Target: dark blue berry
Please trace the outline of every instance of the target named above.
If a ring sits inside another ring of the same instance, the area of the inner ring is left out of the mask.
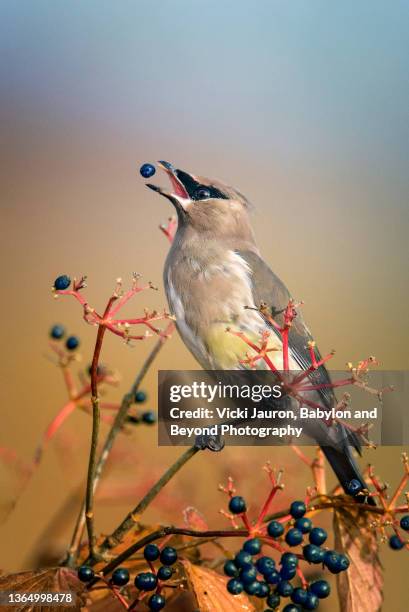
[[[134,582],[135,586],[140,590],[145,591],[150,591],[154,590],[157,586],[157,577],[151,572],[145,572],[136,575]]]
[[[274,593],[269,595],[266,602],[269,607],[274,609],[277,608],[280,604],[280,597],[278,594]]]
[[[159,558],[160,552],[159,547],[155,544],[149,544],[144,548],[143,555],[144,553],[144,558],[148,561],[155,561]]]
[[[81,565],[83,566],[80,566],[77,573],[78,575],[79,580],[86,583],[87,582],[91,581],[94,577],[94,570],[90,567],[85,565]]]
[[[291,595],[291,600],[296,604],[303,605],[305,602],[307,598],[307,591],[302,588],[298,587],[297,588],[296,587]]]
[[[306,510],[306,506],[304,502],[300,501],[293,501],[290,507],[290,513],[293,518],[300,518],[305,515]]]
[[[61,325],[56,324],[51,328],[50,333],[50,337],[56,340],[58,340],[62,338],[65,334],[65,330],[63,326]]]
[[[296,566],[290,565],[284,565],[280,570],[280,575],[281,579],[286,580],[291,580],[295,577],[296,573]]]
[[[232,560],[229,560],[225,562],[224,567],[224,574],[230,577],[236,577],[239,575],[239,571],[236,565]]]
[[[304,557],[308,562],[316,564],[322,563],[324,561],[325,551],[317,546],[312,544],[309,544],[303,547],[303,551]]]
[[[283,612],[301,612],[301,608],[297,605],[290,603],[283,608]]]
[[[285,540],[289,546],[293,547],[299,545],[303,540],[303,534],[299,530],[295,528],[291,528],[287,533],[285,537]]]
[[[173,569],[169,566],[160,566],[158,570],[157,575],[158,579],[164,581],[170,579],[173,573]]]
[[[240,579],[244,584],[248,584],[256,580],[257,576],[257,569],[253,566],[254,567],[250,567],[243,570],[240,575]]]
[[[69,287],[71,283],[71,278],[67,275],[62,275],[58,277],[57,277],[54,282],[54,288],[57,290],[62,291],[60,290],[65,290]]]
[[[160,560],[163,565],[165,565],[169,566],[174,564],[177,560],[177,552],[175,548],[168,546],[166,546],[160,553]]]
[[[147,397],[147,395],[145,391],[139,390],[135,393],[135,397],[134,398],[136,403],[142,403],[146,401]]]
[[[293,590],[293,587],[290,582],[286,581],[287,580],[283,580],[278,584],[276,589],[278,594],[284,597],[288,597],[292,594]]]
[[[150,597],[150,598],[148,602],[148,606],[150,610],[154,611],[152,612],[157,612],[164,608],[166,602],[165,597],[159,594],[155,594]]]
[[[302,518],[297,519],[295,523],[295,528],[302,532],[301,533],[305,534],[311,531],[312,527],[312,521],[306,517],[302,517]]]
[[[324,557],[324,565],[328,568],[330,572],[336,574],[342,571],[341,559],[342,555],[341,555],[335,551],[330,550],[325,552]]]
[[[267,597],[269,595],[270,591],[268,584],[264,581],[259,581],[258,584],[258,590],[256,594],[257,598],[263,599]]]
[[[235,496],[230,499],[229,504],[229,510],[234,514],[240,514],[245,512],[247,508],[246,509],[246,504],[244,498],[240,496]]]
[[[261,542],[258,538],[254,538],[246,541],[243,546],[243,550],[247,552],[252,555],[255,555],[259,553],[261,549]]]
[[[281,565],[286,566],[291,566],[296,567],[298,564],[298,559],[296,555],[293,553],[287,552],[282,554],[281,559]]]
[[[118,568],[114,570],[114,571],[111,579],[113,584],[117,586],[122,586],[126,585],[129,581],[130,577],[129,575],[129,571],[125,568]]]
[[[249,595],[255,595],[258,593],[259,587],[259,583],[256,579],[252,581],[244,584],[244,588],[245,592]]]
[[[66,341],[66,348],[71,351],[76,349],[79,346],[80,342],[79,338],[76,336],[69,336]]]
[[[264,575],[265,574],[269,573],[275,569],[275,563],[273,559],[267,556],[263,556],[256,560],[256,566],[259,572]]]
[[[156,416],[154,412],[152,411],[147,411],[142,414],[142,420],[145,424],[149,424],[149,425],[157,423],[156,422]]]
[[[401,550],[404,546],[404,542],[400,539],[398,535],[392,535],[389,540],[389,545],[391,549],[396,550]]]
[[[327,532],[323,529],[319,527],[314,527],[311,531],[309,535],[309,539],[310,543],[315,545],[318,546],[322,545],[326,540],[327,538]]]
[[[360,482],[360,481],[356,479],[352,479],[346,486],[346,491],[352,496],[356,496],[359,492],[363,490],[363,486]]]
[[[307,591],[307,596],[306,600],[303,605],[304,609],[307,610],[314,610],[318,607],[319,603],[319,599],[318,598],[314,593],[308,592]]]
[[[402,517],[400,521],[400,527],[405,531],[409,531],[409,515],[406,515]]]
[[[272,570],[268,573],[264,574],[264,577],[267,583],[270,584],[274,585],[279,583],[281,579],[280,573],[276,570]]]
[[[239,579],[238,581],[236,578],[233,578],[227,582],[227,588],[228,592],[234,595],[237,595],[243,592],[244,587],[242,583]]]
[[[339,562],[338,560],[340,571],[344,571],[348,569],[350,565],[350,563],[349,559],[346,555],[340,554],[339,555]]]
[[[235,560],[234,558],[235,563],[238,567],[242,569],[246,569],[250,567],[252,567],[253,563],[252,562],[252,556],[248,553],[243,550],[240,550],[235,556]]]
[[[284,528],[282,524],[277,521],[273,520],[268,524],[267,531],[269,536],[273,538],[277,538],[281,536],[284,532]]]
[[[325,580],[319,580],[310,584],[309,588],[313,594],[315,594],[318,598],[322,599],[328,597],[331,591],[331,589],[329,583]]]
[[[150,178],[156,173],[156,169],[155,168],[152,164],[148,163],[144,163],[140,168],[140,174],[141,174],[143,178]]]

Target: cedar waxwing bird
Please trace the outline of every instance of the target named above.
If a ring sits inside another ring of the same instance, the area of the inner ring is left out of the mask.
[[[284,311],[291,297],[286,287],[262,258],[256,243],[249,216],[250,203],[239,191],[218,181],[196,176],[175,168],[168,162],[160,161],[159,166],[169,177],[172,187],[171,192],[151,184],[146,185],[170,200],[177,212],[178,227],[164,266],[164,285],[171,313],[175,316],[177,329],[187,347],[205,370],[232,370],[244,367],[240,363],[249,351],[249,347],[242,338],[225,332],[228,327],[241,331],[253,342],[258,343],[263,332],[269,331],[269,356],[278,370],[283,370],[283,359],[281,333],[260,314],[259,307],[262,302],[269,308],[273,319],[282,327]],[[345,491],[349,493],[351,480],[358,480],[362,488],[367,488],[352,454],[352,446],[360,453],[360,441],[357,435],[338,423],[329,424],[317,419],[311,419],[304,429],[321,447]],[[289,331],[289,367],[293,370],[306,370],[311,364],[308,343],[314,339],[299,312]],[[327,410],[336,404],[332,388],[326,386],[313,392],[315,400]],[[313,375],[315,385],[330,385],[330,379],[325,367],[321,366]],[[266,368],[264,361],[259,359],[257,367]],[[358,500],[363,501],[367,496],[361,495]],[[374,503],[370,496],[366,501]]]

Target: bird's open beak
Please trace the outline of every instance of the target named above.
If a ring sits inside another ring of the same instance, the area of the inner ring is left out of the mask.
[[[149,183],[146,184],[147,187],[169,199],[178,210],[186,211],[186,206],[191,200],[187,189],[181,179],[180,175],[185,175],[185,173],[174,168],[173,165],[165,161],[159,161],[157,166],[166,173],[170,180],[172,188],[172,192],[156,185]]]

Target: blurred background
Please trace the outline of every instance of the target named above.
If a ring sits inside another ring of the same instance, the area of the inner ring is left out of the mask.
[[[374,353],[384,369],[408,369],[408,334],[406,308],[408,302],[409,84],[407,64],[409,48],[409,6],[404,0],[347,2],[259,0],[255,2],[198,0],[52,2],[43,0],[0,3],[0,44],[2,217],[1,266],[2,421],[0,445],[13,449],[23,461],[30,461],[44,429],[67,400],[61,374],[48,358],[48,330],[57,321],[81,338],[79,370],[88,368],[96,330],[83,322],[79,305],[68,299],[54,300],[49,289],[58,274],[88,275],[87,297],[97,309],[102,309],[119,275],[128,283],[134,270],[159,286],[159,292],[146,292],[134,300],[130,313],[166,305],[160,276],[169,244],[157,228],[172,212],[166,200],[147,190],[137,170],[143,162],[165,159],[191,172],[221,179],[239,188],[255,205],[254,224],[262,252],[296,297],[305,301],[304,314],[324,354],[335,347],[334,369]],[[42,463],[6,523],[0,525],[0,567],[6,570],[26,569],[49,555],[60,555],[68,542],[84,481],[91,420],[78,411],[51,444]],[[145,520],[182,523],[182,509],[194,505],[214,528],[225,521],[217,512],[225,503],[216,486],[230,474],[238,476],[240,491],[259,504],[268,488],[260,468],[267,459],[286,468],[292,492],[302,491],[310,476],[288,449],[235,449],[196,457],[160,496]],[[97,530],[110,530],[180,451],[156,447],[156,428],[137,430],[115,448],[117,460],[97,509]],[[154,338],[129,349],[117,337],[107,337],[102,360],[122,373],[120,388],[111,390],[108,397],[117,402],[130,385]],[[198,367],[176,336],[164,348],[145,381],[149,408],[156,409],[157,370]],[[382,547],[386,584],[385,610],[400,609],[405,598],[406,556]],[[362,463],[374,462],[382,479],[395,486],[401,475],[400,448],[365,451]],[[2,506],[7,507],[13,495],[14,475],[2,467]]]

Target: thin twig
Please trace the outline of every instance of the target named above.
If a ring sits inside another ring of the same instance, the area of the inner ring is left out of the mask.
[[[161,349],[164,343],[174,330],[174,323],[170,322],[164,332],[164,335],[160,337],[149,354],[142,367],[138,373],[130,390],[124,396],[114,421],[105,441],[98,461],[96,466],[94,480],[94,494],[99,481],[104,467],[114,443],[117,435],[122,429],[124,423],[129,409],[134,400],[135,394],[154,360]],[[75,565],[83,533],[85,518],[85,503],[83,503],[77,519],[74,531],[64,564],[71,567]]]

